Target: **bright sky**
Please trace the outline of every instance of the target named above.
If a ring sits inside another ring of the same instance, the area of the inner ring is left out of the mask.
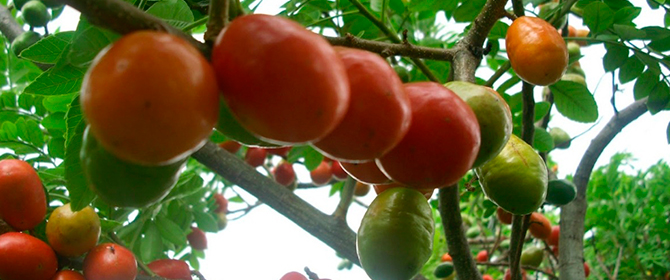
[[[206,259],[201,262],[201,271],[208,280],[227,279],[278,279],[288,271],[301,271],[306,266],[323,278],[330,278],[334,280],[345,280],[368,279],[363,270],[356,266],[351,270],[338,271],[336,267],[340,261],[334,251],[287,219],[267,206],[260,206],[241,219],[230,222],[225,230],[216,234],[208,234],[209,248],[206,252]],[[635,168],[644,168],[670,156],[670,147],[667,143],[665,133],[670,117],[670,112],[666,111],[653,116],[647,113],[618,135],[603,153],[597,165],[605,164],[614,153],[627,151],[634,154],[637,159]],[[551,153],[552,157],[559,163],[560,176],[574,173],[581,157],[592,139],[613,115],[613,108],[608,105],[611,97],[611,76],[604,73],[601,60],[605,53],[601,46],[591,46],[582,49],[581,65],[586,73],[588,86],[600,105],[600,118],[596,127],[573,142],[570,150],[558,150]],[[339,201],[337,197],[328,198],[329,187],[316,190],[299,190],[295,193],[325,213],[332,213]],[[561,127],[573,136],[577,135],[589,129],[593,125],[572,122],[559,115],[554,108],[552,126]],[[50,24],[50,31],[60,26],[62,30],[75,30],[78,18],[77,12],[68,8],[61,17]],[[663,15],[658,11],[651,11],[646,7],[636,23],[641,26],[662,25]],[[622,85],[623,92],[616,95],[617,107],[620,110],[633,101],[632,92],[634,82]],[[348,223],[353,230],[357,229],[363,216],[365,209],[353,203],[348,215]],[[276,14],[282,1],[265,1],[257,12],[263,13]],[[309,181],[309,174],[304,170],[298,173],[299,180],[304,182]],[[242,190],[237,190],[252,204],[256,199]],[[570,23],[578,28],[582,27],[578,18],[570,17]],[[362,199],[368,205],[374,197],[372,193]],[[242,205],[231,204],[231,209],[242,207]],[[233,196],[233,192],[226,192],[227,197]]]

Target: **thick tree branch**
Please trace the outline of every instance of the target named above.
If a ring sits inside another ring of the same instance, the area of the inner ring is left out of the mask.
[[[402,43],[389,43],[363,39],[356,37],[351,34],[347,34],[342,37],[323,37],[329,41],[331,45],[351,47],[366,50],[380,54],[384,57],[395,56],[401,56],[425,59],[451,61],[455,52],[451,49],[431,48]]]
[[[9,10],[4,6],[0,4],[0,31],[7,39],[10,44],[16,37],[17,37],[25,31],[22,28],[14,18]]]
[[[560,222],[560,232],[559,255],[560,263],[559,267],[560,273],[562,279],[580,280],[585,279],[583,267],[583,249],[584,219],[587,207],[586,190],[590,176],[597,160],[605,148],[611,141],[622,129],[647,111],[646,97],[633,103],[611,118],[607,124],[591,142],[580,162],[576,171],[573,181],[577,188],[577,197],[573,202],[561,207]]]

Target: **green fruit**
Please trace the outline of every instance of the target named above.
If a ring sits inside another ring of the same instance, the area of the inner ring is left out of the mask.
[[[15,38],[11,45],[11,49],[13,53],[17,56],[24,50],[34,44],[41,39],[41,35],[32,31],[28,31],[21,34]]]
[[[546,198],[546,202],[557,206],[561,206],[569,203],[573,201],[576,197],[577,190],[575,185],[570,181],[562,179],[557,180],[553,180],[549,181],[548,185],[548,189]]]
[[[98,197],[111,206],[120,207],[134,207],[138,208],[145,207],[154,203],[165,197],[177,181],[182,167],[186,160],[163,166],[144,166],[126,162],[119,159],[105,150],[92,135],[87,127],[85,131],[80,156],[83,171],[88,183],[89,188],[98,195]]]
[[[425,263],[431,257],[434,226],[431,208],[422,193],[416,190],[407,188],[391,188],[378,195],[370,205],[363,218],[357,235],[357,250],[361,265],[372,280],[408,280],[418,273]]]
[[[527,265],[535,267],[539,267],[540,266],[542,262],[544,257],[544,253],[543,249],[536,247],[531,247],[526,250],[523,251],[521,256],[521,260],[520,260],[522,265]]]
[[[560,11],[559,7],[559,3],[555,2],[549,2],[540,6],[540,10],[538,16],[539,17],[546,20],[546,21],[550,21],[553,18],[554,14]],[[555,23],[554,26],[557,30],[561,30],[567,23],[567,15],[563,15],[556,25]]]
[[[475,226],[468,228],[468,230],[466,232],[466,237],[469,238],[475,238],[479,236],[481,234],[481,230],[476,226]]]
[[[554,127],[556,128],[551,128],[549,132],[554,142],[555,147],[562,149],[566,149],[570,147],[571,142],[571,138],[568,133],[561,129],[562,128]]]
[[[225,102],[221,101],[220,104],[219,116],[217,124],[215,128],[220,132],[229,138],[243,144],[247,146],[258,147],[277,147],[277,145],[271,144],[259,139],[244,128],[240,125],[238,121],[233,116]]]
[[[581,55],[580,45],[575,42],[571,41],[567,43],[567,45],[569,56],[570,58],[577,57]]]
[[[45,26],[51,19],[51,15],[48,10],[46,6],[41,2],[37,0],[31,0],[24,4],[21,10],[22,15],[26,23],[27,23],[31,26],[36,27],[40,27]]]
[[[543,160],[533,148],[513,134],[505,147],[496,157],[475,170],[478,176],[484,192],[490,200],[508,212],[518,215],[524,215],[529,214],[538,209],[544,201],[546,196],[548,179],[546,166]]]
[[[509,248],[510,246],[510,239],[505,239],[501,241],[500,246],[502,248]]]
[[[585,73],[581,67],[576,63],[572,63],[574,64],[569,65],[567,69],[566,74],[576,74],[580,76],[585,77]]]
[[[435,268],[434,272],[434,276],[437,278],[443,278],[448,277],[454,273],[454,267],[452,262],[442,262]]]
[[[479,151],[472,168],[479,166],[495,157],[503,148],[511,135],[513,126],[511,112],[506,102],[497,92],[490,88],[466,82],[458,81],[446,83],[445,86],[454,92],[466,102],[475,113],[480,127],[481,137],[481,143]]]

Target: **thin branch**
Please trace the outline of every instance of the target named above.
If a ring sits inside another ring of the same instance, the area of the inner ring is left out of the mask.
[[[522,121],[522,133],[521,138],[528,144],[532,146],[535,127],[534,123],[535,111],[535,102],[534,98],[533,93],[534,86],[526,82],[523,82],[522,91],[523,106]]]
[[[613,272],[613,279],[617,279],[619,270],[620,268],[621,261],[623,252],[623,247],[620,247],[616,262],[614,271]]]
[[[535,271],[546,275],[552,279],[560,279],[555,275],[553,274],[536,267],[528,265],[522,265],[521,267],[526,270]],[[477,265],[486,266],[491,266],[506,267],[510,266],[510,263],[506,262],[477,262]]]
[[[331,45],[351,47],[366,50],[377,53],[384,57],[395,56],[401,56],[425,59],[451,61],[453,58],[455,51],[451,49],[432,48],[400,43],[389,43],[363,39],[357,37],[347,33],[344,37],[323,37],[329,41]]]
[[[509,61],[507,61],[502,65],[501,65],[485,84],[485,86],[489,87],[493,87],[494,83],[505,73],[511,68],[511,65]]]
[[[510,244],[510,253],[509,257],[511,277],[512,280],[521,280],[521,266],[520,259],[523,247],[523,242],[525,238],[526,234],[527,226],[530,215],[521,216],[519,215],[513,215],[512,224],[512,230]]]
[[[335,218],[341,221],[346,223],[346,217],[347,213],[352,201],[354,193],[354,189],[356,184],[356,180],[349,176],[346,181],[340,193],[341,198],[339,203],[336,209],[332,215]]]
[[[230,0],[211,0],[209,8],[209,19],[206,24],[207,29],[204,35],[205,41],[212,45],[223,28],[227,25],[228,21],[230,4]]]
[[[525,15],[524,2],[525,1],[519,0],[511,0],[511,1],[513,5],[513,9],[515,16],[520,17]]]

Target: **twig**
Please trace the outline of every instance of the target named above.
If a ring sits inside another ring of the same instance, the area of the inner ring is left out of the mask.
[[[210,0],[209,13],[208,12],[209,18],[206,25],[207,29],[204,35],[205,41],[209,44],[213,44],[219,34],[223,28],[227,25],[228,21],[230,4],[230,0]]]
[[[489,87],[493,87],[494,83],[505,73],[511,68],[511,65],[509,61],[507,61],[502,65],[501,65],[485,84],[485,86]]]
[[[525,13],[524,4],[522,0],[511,0],[513,7],[513,9],[515,16],[520,17],[525,15]]]
[[[530,270],[539,272],[543,274],[544,274],[553,279],[559,279],[556,275],[543,270],[537,267],[532,266],[528,265],[522,265],[521,267],[526,270]],[[477,265],[487,266],[491,266],[506,267],[510,265],[510,263],[506,262],[477,262]]]
[[[196,276],[200,280],[206,280],[205,278],[202,274],[202,273],[197,270],[193,270],[192,269],[191,274]]]
[[[522,91],[523,104],[522,123],[522,138],[525,142],[531,146],[533,146],[533,139],[535,127],[534,123],[535,111],[535,101],[533,95],[533,90],[534,86],[526,82],[523,82]]]
[[[362,49],[377,53],[385,57],[392,56],[401,56],[425,59],[451,61],[455,52],[451,49],[431,48],[402,43],[389,43],[363,39],[352,35],[353,34],[347,34],[342,37],[332,37],[324,36],[332,45],[343,46]]]
[[[619,247],[619,251],[616,262],[612,277],[613,279],[617,279],[622,257],[623,251],[623,247]]]
[[[340,192],[340,201],[337,207],[332,216],[338,220],[344,222],[346,221],[346,217],[348,210],[353,198],[355,185],[356,183],[355,179],[349,176],[345,182],[344,186]]]

